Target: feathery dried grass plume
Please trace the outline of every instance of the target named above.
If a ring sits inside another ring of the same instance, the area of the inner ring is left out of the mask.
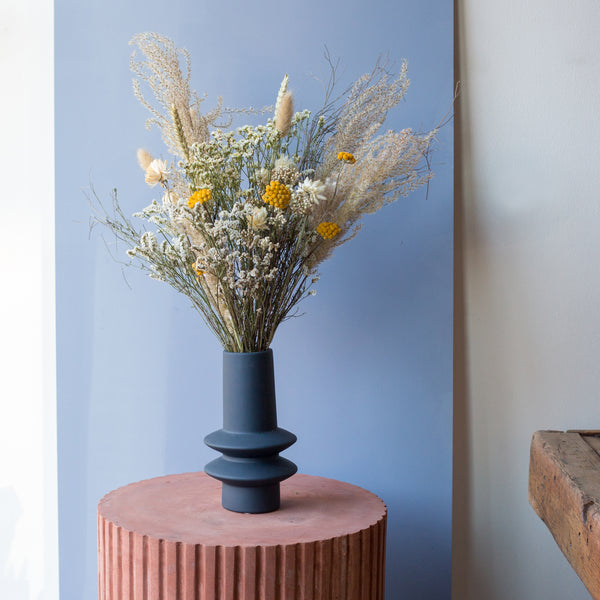
[[[163,140],[172,154],[185,158],[176,125],[171,117],[172,106],[176,109],[185,138],[189,144],[208,142],[210,129],[222,114],[222,99],[217,98],[217,107],[203,116],[200,110],[202,99],[190,89],[191,63],[187,50],[179,48],[167,37],[152,32],[135,35],[129,44],[135,47],[130,60],[130,69],[139,77],[133,81],[135,95],[153,116],[145,122],[148,129],[154,124],[161,129]],[[155,99],[154,105],[144,95],[141,82],[144,82],[153,94]],[[182,71],[180,56],[185,66]]]
[[[171,116],[177,139],[181,153],[185,160],[189,160],[189,145],[187,140],[185,134],[179,113],[175,104],[171,104]]]
[[[274,110],[274,114],[277,114],[280,108],[283,97],[285,95],[289,81],[289,77],[287,73],[284,76],[277,94],[276,102]]]
[[[334,95],[336,64],[327,56],[332,72],[321,110],[295,112],[287,74],[280,84],[272,120],[258,126],[245,125],[229,131],[216,120],[232,111],[222,109],[220,98],[214,110],[202,116],[199,97],[190,89],[190,61],[188,53],[157,33],[135,35],[131,68],[138,77],[133,84],[136,95],[152,114],[147,124],[158,124],[170,153],[184,160],[168,164],[139,149],[138,161],[150,186],[160,185],[164,195],[136,214],[153,228],[139,230],[124,214],[114,197],[114,214],[97,218],[125,243],[133,263],[187,296],[227,351],[243,352],[267,350],[280,323],[294,314],[300,301],[314,293],[318,265],[358,232],[363,217],[428,183],[432,175],[427,158],[438,129],[420,134],[409,129],[379,133],[388,113],[404,96],[409,84],[405,61],[396,75],[386,61],[378,61],[372,71],[359,78],[347,91],[346,101]],[[142,95],[142,81],[154,94],[154,105]]]
[[[363,75],[353,84],[349,92],[348,97],[339,114],[335,133],[327,141],[325,145],[325,151],[327,155],[319,171],[326,176],[336,167],[336,159],[339,152],[349,152],[357,156],[360,150],[381,128],[390,109],[397,105],[404,97],[410,84],[407,74],[407,62],[403,60],[399,72],[394,75],[390,70],[389,62],[380,58],[371,72]]]
[[[284,95],[275,113],[275,126],[282,137],[285,137],[288,133],[290,129],[294,110],[292,93],[288,91]]]
[[[138,163],[143,170],[146,171],[150,165],[152,163],[153,159],[152,155],[145,150],[140,147],[137,152]]]

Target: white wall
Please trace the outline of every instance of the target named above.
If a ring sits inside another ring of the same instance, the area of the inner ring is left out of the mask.
[[[54,316],[54,197],[53,122],[53,4],[51,0],[3,0],[0,4],[0,112],[2,119],[0,138],[0,170],[2,174],[0,205],[0,573],[0,598],[8,600],[56,600],[58,596],[58,576]]]
[[[536,429],[600,428],[600,122],[600,4],[595,0],[457,0],[458,77],[463,85],[457,118],[456,315],[454,547],[453,598],[457,600],[582,600],[590,597],[558,549],[548,531],[527,503],[529,437]]]

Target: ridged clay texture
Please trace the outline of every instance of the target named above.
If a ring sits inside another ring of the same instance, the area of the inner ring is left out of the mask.
[[[384,600],[386,507],[378,497],[362,488],[330,479],[298,474],[281,484],[281,509],[265,514],[241,514],[224,510],[220,503],[220,483],[203,473],[189,473],[141,481],[113,491],[101,500],[98,507],[98,566],[99,600]]]

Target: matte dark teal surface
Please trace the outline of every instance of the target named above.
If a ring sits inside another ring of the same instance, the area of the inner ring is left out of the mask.
[[[280,507],[280,492],[279,483],[296,473],[298,467],[290,461],[279,456],[280,452],[291,446],[297,439],[295,435],[277,426],[276,394],[274,380],[274,363],[272,349],[261,352],[241,353],[223,352],[223,428],[206,436],[204,441],[209,447],[222,453],[221,457],[215,459],[205,466],[205,472],[223,483],[222,506],[229,510],[245,513],[264,513],[276,510]]]

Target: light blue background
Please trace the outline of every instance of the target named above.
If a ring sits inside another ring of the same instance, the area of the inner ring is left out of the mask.
[[[220,427],[221,349],[183,296],[133,270],[123,273],[107,252],[98,230],[89,239],[89,208],[82,190],[92,181],[100,198],[108,203],[111,189],[116,186],[125,212],[132,213],[154,198],[134,158],[137,147],[168,157],[157,132],[144,129],[147,113],[132,94],[128,41],[137,31],[159,31],[192,52],[194,89],[208,92],[207,109],[221,93],[226,106],[271,105],[284,72],[288,72],[298,108],[321,106],[321,88],[309,74],[328,75],[322,48],[343,59],[343,83],[349,83],[371,68],[379,53],[389,52],[391,59],[408,58],[411,84],[406,100],[389,117],[388,128],[434,127],[448,111],[453,96],[452,3],[448,0],[288,2],[180,1],[60,0],[56,1],[56,188],[59,483],[61,600],[96,598],[96,503],[105,493],[129,482],[170,473],[200,470],[215,454],[202,444],[203,435]],[[423,190],[365,219],[363,231],[323,266],[317,296],[303,304],[304,316],[281,325],[274,343],[279,424],[295,432],[300,441],[285,453],[304,472],[348,481],[376,492],[389,506],[386,599],[446,599],[450,597],[451,531],[452,289],[452,126],[444,127],[432,165],[436,174],[427,198]]]

